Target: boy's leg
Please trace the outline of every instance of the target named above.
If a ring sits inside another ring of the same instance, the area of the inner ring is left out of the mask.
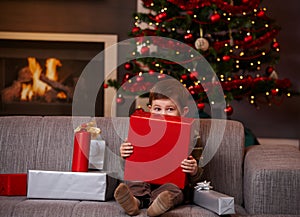
[[[184,200],[184,196],[182,190],[178,187],[172,183],[168,183],[163,185],[152,191],[151,198],[151,204],[146,213],[150,216],[156,216],[160,215],[164,213],[171,208],[178,205],[182,204]]]

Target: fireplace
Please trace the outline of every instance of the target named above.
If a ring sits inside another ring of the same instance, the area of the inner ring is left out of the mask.
[[[117,42],[117,38],[115,35],[83,34],[32,33],[0,32],[0,89],[1,93],[0,110],[0,115],[72,115],[72,99],[76,83],[82,72],[92,58],[109,46]],[[99,91],[95,105],[95,116],[109,116],[114,115],[114,109],[111,102],[113,93],[109,90],[99,87]],[[105,69],[108,60],[116,62],[116,54],[114,57],[106,58],[101,65],[101,73],[105,79],[108,74],[110,78],[116,77],[116,72],[107,72]]]

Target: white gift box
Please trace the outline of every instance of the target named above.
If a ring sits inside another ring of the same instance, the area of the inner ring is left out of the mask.
[[[112,173],[98,172],[73,172],[51,171],[33,170],[29,170],[28,175],[27,198],[52,199],[64,199],[87,200],[105,201],[112,198],[114,190],[117,185],[117,180],[111,177]]]
[[[105,149],[105,140],[91,140],[90,146],[89,159],[89,169],[92,169],[103,170],[104,165]]]
[[[194,193],[194,200],[193,198],[194,203],[200,206],[216,213],[219,215],[231,214],[235,214],[234,203],[234,197],[229,196],[212,190],[195,190]]]

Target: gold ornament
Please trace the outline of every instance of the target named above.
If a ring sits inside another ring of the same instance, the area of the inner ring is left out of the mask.
[[[202,38],[198,38],[195,42],[195,48],[199,50],[206,51],[207,51],[209,47],[209,43],[207,39],[200,37]]]

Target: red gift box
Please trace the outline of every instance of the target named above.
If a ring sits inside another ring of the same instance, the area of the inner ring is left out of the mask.
[[[186,175],[180,166],[182,161],[189,156],[193,148],[196,129],[198,121],[194,119],[176,116],[158,115],[145,112],[139,112],[134,114],[130,118],[130,123],[128,135],[128,142],[131,142],[133,146],[133,153],[130,157],[126,158],[124,174],[124,179],[130,181],[143,181],[155,184],[174,183],[180,188],[184,188],[186,184]]]
[[[0,195],[3,196],[26,196],[27,192],[27,174],[0,174]]]

